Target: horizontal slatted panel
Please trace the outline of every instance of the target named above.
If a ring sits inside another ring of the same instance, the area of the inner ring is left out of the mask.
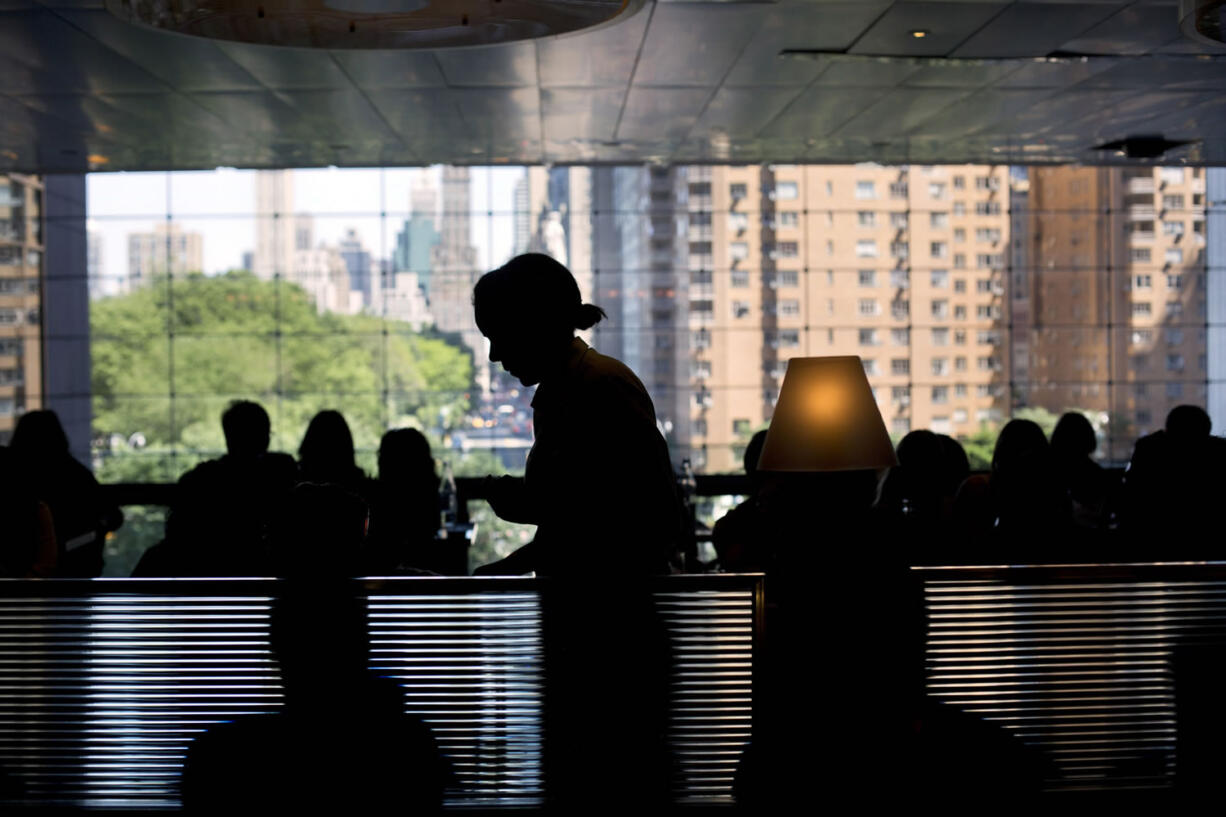
[[[176,807],[178,776],[190,740],[213,724],[246,714],[275,712],[282,702],[279,676],[268,650],[268,617],[274,582],[4,582],[0,599],[0,765],[26,784],[29,797],[40,802],[143,807]],[[537,803],[541,794],[541,655],[540,610],[533,582],[518,580],[409,580],[372,581],[367,589],[371,667],[405,687],[406,710],[422,716],[455,766],[459,785],[448,798],[455,805],[509,805]],[[672,636],[675,666],[671,739],[679,760],[678,795],[687,800],[728,800],[732,772],[748,734],[757,579],[736,577],[676,577],[663,580],[656,598]]]
[[[991,571],[923,570],[929,620],[927,651],[928,690],[932,696],[993,721],[1049,755],[1054,773],[1047,785],[1051,790],[1166,788],[1174,783],[1176,737],[1174,683],[1171,659],[1177,645],[1221,642],[1226,633],[1226,579],[1219,567],[1171,570],[1154,565],[1050,570],[1021,568]]]

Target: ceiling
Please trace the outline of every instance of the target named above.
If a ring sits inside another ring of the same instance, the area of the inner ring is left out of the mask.
[[[99,0],[0,0],[0,169],[33,172],[309,166],[536,163],[739,162],[1025,163],[1123,161],[1114,154],[1093,151],[1094,145],[1141,133],[1197,142],[1169,153],[1166,160],[1226,164],[1226,55],[1181,37],[1175,1],[1167,2],[912,2],[783,0],[779,2],[651,2],[596,30],[546,39],[472,48],[403,51],[309,50],[210,41],[136,27],[110,15]]]

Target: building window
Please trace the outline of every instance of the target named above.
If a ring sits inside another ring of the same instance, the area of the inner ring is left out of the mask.
[[[999,215],[1001,212],[1001,204],[998,202],[977,202],[975,206],[975,215]]]
[[[949,394],[949,390],[948,386],[931,386],[931,402],[935,404],[943,404],[948,402]]]
[[[729,252],[730,258],[734,261],[739,261],[746,260],[749,256],[749,247],[747,242],[731,242],[729,245]]]
[[[1130,338],[1132,345],[1145,345],[1151,343],[1153,338],[1153,334],[1152,330],[1144,329],[1132,330]]]
[[[994,356],[982,356],[978,358],[978,369],[986,371],[995,371],[1000,369],[1001,367],[1000,359]]]
[[[966,207],[964,202],[955,202],[952,207],[952,214],[956,217],[958,217],[966,215]]]
[[[944,197],[946,188],[945,183],[933,182],[934,183],[929,183],[928,188],[929,197],[935,199],[940,199]]]
[[[789,182],[785,181],[776,183],[774,193],[774,198],[778,200],[794,200],[798,198],[798,184],[795,182]]]
[[[909,243],[904,241],[896,241],[890,243],[890,256],[896,259],[906,259],[909,254]]]
[[[1169,345],[1178,345],[1182,343],[1184,338],[1184,334],[1182,328],[1169,328],[1164,331],[1165,342]]]
[[[1160,183],[1180,184],[1184,182],[1184,169],[1181,167],[1163,167],[1158,169]]]
[[[952,182],[953,189],[957,190],[961,190],[965,189],[965,179],[962,175],[957,175],[953,177]]]
[[[930,242],[930,255],[932,258],[943,259],[947,257],[948,253],[948,245],[944,242],[938,241]]]
[[[1183,252],[1181,248],[1169,248],[1165,250],[1164,258],[1166,264],[1179,264],[1183,263]]]
[[[908,194],[908,184],[905,182],[894,182],[889,185],[889,194],[892,199],[906,198]]]
[[[859,211],[857,214],[858,225],[862,227],[875,227],[875,213],[872,211]]]
[[[981,254],[976,255],[978,268],[1003,268],[1004,264],[1004,258],[1003,254]]]
[[[891,400],[896,403],[905,404],[909,402],[910,390],[909,386],[895,386],[891,388]],[[901,373],[906,375],[906,372]],[[897,374],[900,372],[893,372]]]
[[[909,317],[909,300],[900,298],[891,301],[891,315],[896,319],[905,319]]]
[[[900,436],[905,435],[910,432],[910,419],[896,417],[891,419],[891,431],[896,436]]]
[[[948,316],[948,301],[944,300],[933,300],[931,303],[931,315],[935,318],[944,318]]]
[[[876,199],[875,183],[871,181],[857,181],[855,189],[855,199]]]
[[[931,365],[932,375],[937,376],[943,376],[949,373],[948,358],[933,358],[931,361]]]
[[[1000,181],[999,177],[991,176],[976,177],[976,190],[982,190],[995,191],[1000,189]]]
[[[1182,275],[1167,275],[1167,287],[1170,289],[1181,289],[1183,284],[1183,279]]]
[[[1147,247],[1134,247],[1129,249],[1129,258],[1132,263],[1149,263],[1152,259],[1151,249]]]
[[[909,375],[910,371],[910,362],[909,358],[896,358],[891,360],[891,373],[894,375]]]
[[[732,301],[731,305],[732,313],[732,318],[737,319],[747,317],[750,313],[751,308],[749,303],[744,301]]]
[[[798,213],[794,211],[782,211],[778,213],[779,223],[781,227],[794,227],[798,226]]]
[[[779,313],[783,316],[798,316],[800,313],[800,302],[796,299],[784,299],[779,301]]]
[[[956,371],[965,371],[967,368],[967,358],[963,356],[959,356],[955,358],[955,363],[954,363]]]
[[[748,229],[749,223],[749,215],[746,213],[728,213],[728,227],[736,232],[740,232]]]
[[[876,367],[876,363],[874,359],[862,359],[863,369],[866,375],[873,376],[877,374]]]
[[[748,197],[748,188],[746,183],[732,183],[730,186],[730,196],[734,201]]]
[[[1183,312],[1183,304],[1179,301],[1170,301],[1166,303],[1166,314],[1169,316],[1180,316]]]
[[[996,319],[1000,318],[1000,307],[997,305],[978,305],[976,309],[977,318],[982,319]]]
[[[948,434],[953,430],[948,416],[933,416],[930,430],[935,433],[942,434]]]
[[[799,272],[796,270],[780,270],[778,273],[779,282],[781,286],[797,286],[799,282]]]
[[[879,314],[879,308],[877,299],[860,299],[858,305],[859,314],[865,316],[870,316]]]
[[[909,274],[907,270],[903,269],[895,269],[890,272],[890,286],[894,288],[907,288],[909,285]]]
[[[772,257],[781,258],[793,258],[799,256],[798,246],[798,242],[792,241],[786,241],[777,243]]]
[[[910,342],[910,330],[907,328],[894,328],[890,330],[891,336],[891,344],[898,346],[907,346]]]
[[[954,335],[954,341],[955,345],[966,345],[966,330],[955,330]]]
[[[953,265],[955,269],[964,269],[966,266],[966,256],[961,253],[955,253],[953,257]]]
[[[932,345],[937,346],[946,346],[949,342],[949,328],[933,328],[931,332]]]
[[[964,294],[967,290],[966,280],[961,278],[954,281],[953,290],[956,294]]]
[[[750,282],[749,271],[741,269],[732,269],[730,277],[730,286],[737,288],[749,287]]]
[[[1165,211],[1174,210],[1178,211],[1183,210],[1185,200],[1183,194],[1167,194],[1162,196],[1162,209]]]
[[[690,300],[689,311],[694,314],[701,317],[708,317],[713,315],[713,301],[708,299]]]
[[[1180,399],[1183,395],[1183,387],[1181,383],[1177,382],[1170,382],[1166,384],[1166,395],[1168,399]]]
[[[1135,289],[1150,289],[1152,286],[1152,276],[1147,274],[1142,275],[1137,275],[1133,277],[1133,284]]]
[[[1167,236],[1178,237],[1184,235],[1184,223],[1180,221],[1163,221],[1162,228],[1163,235]]]
[[[869,239],[857,240],[856,249],[856,253],[857,257],[878,257],[878,251],[876,241]]]
[[[930,212],[930,227],[934,229],[943,229],[948,227],[948,212]]]
[[[874,346],[878,344],[876,329],[863,329],[859,329],[859,344],[862,346]]]
[[[966,305],[955,305],[953,312],[953,316],[955,320],[966,320],[967,310]]]
[[[709,378],[711,376],[712,368],[711,362],[706,360],[695,360],[691,362],[691,377],[695,379]]]
[[[998,228],[976,228],[976,240],[982,242],[998,242],[1001,238],[1001,230]]]
[[[890,212],[890,226],[894,229],[906,229],[908,226],[908,214],[905,212]]]
[[[860,287],[873,287],[876,285],[875,278],[875,271],[871,270],[860,270],[858,273],[858,282]]]

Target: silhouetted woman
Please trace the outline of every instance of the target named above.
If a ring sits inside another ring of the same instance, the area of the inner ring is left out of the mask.
[[[354,443],[350,429],[343,416],[336,410],[322,410],[314,416],[308,426],[299,449],[299,481],[339,485],[363,497],[369,493],[370,486],[368,477],[355,463]]]
[[[1092,425],[1084,415],[1078,412],[1068,412],[1060,418],[1051,436],[1051,447],[1055,468],[1071,502],[1074,522],[1081,527],[1097,528],[1103,523],[1103,514],[1108,492],[1108,484],[1105,470],[1091,458],[1097,447],[1097,436]]]
[[[384,575],[405,568],[430,569],[430,547],[438,530],[440,519],[438,499],[439,478],[428,440],[417,429],[395,429],[385,433],[381,441],[378,456],[378,478],[372,495],[366,573],[370,575]]]
[[[104,501],[99,486],[91,471],[71,456],[67,437],[57,415],[51,410],[37,410],[21,415],[9,445],[19,461],[28,488],[49,507],[57,539],[58,557],[57,575],[72,577],[95,577],[101,574],[103,566],[103,548],[105,533],[117,529],[123,522],[122,510]]]
[[[0,532],[0,578],[46,578],[55,576],[58,556],[57,545],[51,513],[46,503],[40,501],[26,483],[26,477],[22,464],[8,448],[0,447]]]
[[[544,769],[550,803],[589,807],[593,796],[623,808],[664,797],[668,775],[664,736],[668,644],[655,617],[646,577],[667,570],[668,557],[679,538],[683,518],[665,441],[657,430],[654,406],[642,383],[627,366],[594,350],[574,334],[606,317],[598,306],[582,303],[577,283],[568,269],[546,255],[522,255],[480,278],[474,290],[475,322],[490,342],[489,356],[526,386],[538,386],[533,400],[535,440],[522,478],[487,479],[487,495],[496,513],[507,519],[539,525],[534,541],[479,573],[521,574],[533,570],[550,578],[541,589],[546,667]]]

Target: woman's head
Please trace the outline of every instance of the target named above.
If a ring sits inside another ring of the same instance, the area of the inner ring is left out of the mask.
[[[298,452],[301,465],[315,479],[332,480],[346,478],[355,467],[353,439],[349,428],[343,416],[335,410],[323,410],[313,417],[305,433]]]
[[[1097,446],[1097,438],[1093,426],[1085,416],[1078,412],[1068,412],[1060,418],[1051,436],[1051,445],[1054,453],[1063,457],[1073,458],[1087,456],[1093,453]]]
[[[996,471],[1038,456],[1046,455],[1049,449],[1047,440],[1040,426],[1032,421],[1020,419],[1013,419],[1008,422],[1001,431],[995,446],[992,461],[992,470]]]
[[[477,326],[490,342],[490,361],[502,363],[504,369],[528,386],[537,384],[548,370],[563,354],[576,329],[588,329],[607,316],[599,307],[582,302],[578,286],[571,272],[551,257],[541,254],[526,254],[515,257],[501,267],[483,275],[474,288],[473,301]]]
[[[378,453],[378,463],[379,479],[386,481],[437,482],[434,458],[428,441],[422,433],[415,429],[407,428],[390,430],[382,438]]]
[[[27,412],[20,417],[14,430],[10,444],[14,452],[21,456],[44,458],[52,456],[67,456],[69,452],[69,443],[65,432],[55,412],[51,410],[37,410]]]

